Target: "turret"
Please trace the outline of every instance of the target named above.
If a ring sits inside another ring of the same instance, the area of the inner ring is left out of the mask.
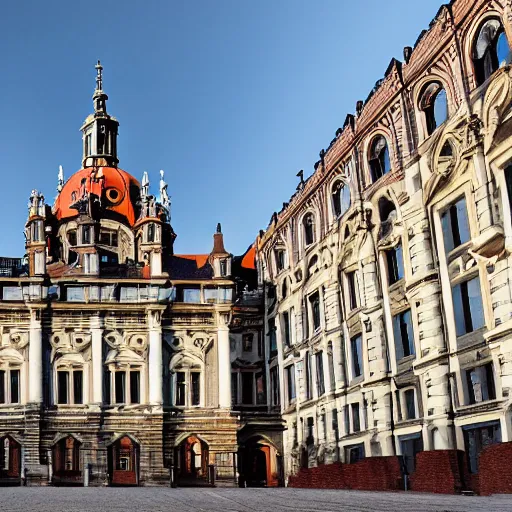
[[[46,274],[46,266],[47,248],[45,232],[45,227],[46,207],[44,201],[44,196],[36,190],[32,190],[29,200],[28,207],[29,213],[25,228],[26,248],[29,265],[29,276],[41,276]]]
[[[210,254],[210,263],[214,271],[214,278],[225,278],[231,276],[231,265],[232,259],[231,255],[225,250],[224,245],[223,236],[220,223],[218,222],[216,232],[213,236],[214,240],[213,250]]]

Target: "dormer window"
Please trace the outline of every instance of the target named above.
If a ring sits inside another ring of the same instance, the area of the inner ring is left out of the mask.
[[[219,263],[220,265],[220,275],[221,277],[225,277],[227,274],[227,260],[225,259],[221,259]]]
[[[303,221],[304,238],[305,246],[308,246],[315,243],[315,221],[314,217],[312,213],[309,213],[304,216]]]
[[[506,36],[503,25],[499,19],[494,18],[485,22],[478,33],[473,50],[473,60],[476,84],[479,86],[485,82],[495,71],[511,62],[511,53],[509,43]]]
[[[427,84],[422,93],[419,107],[424,112],[427,132],[428,135],[432,134],[436,128],[445,122],[448,117],[448,105],[446,92],[440,82],[432,82]]]
[[[373,140],[370,146],[369,163],[372,181],[374,182],[389,172],[391,168],[388,146],[386,140],[382,135],[378,135]]]
[[[350,190],[349,186],[341,181],[337,181],[333,187],[332,192],[332,197],[333,209],[335,218],[337,218],[344,214],[349,208],[351,201],[350,194]]]

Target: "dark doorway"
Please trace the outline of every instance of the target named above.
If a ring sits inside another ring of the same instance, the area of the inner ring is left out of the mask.
[[[138,485],[139,446],[130,437],[125,435],[113,443],[109,450],[109,467],[110,485],[115,486],[134,486]]]
[[[52,451],[53,461],[53,468],[52,485],[58,485],[75,486],[82,485],[82,473],[80,469],[80,442],[76,440],[73,436],[68,436],[59,441],[55,444]]]
[[[207,484],[208,476],[208,471],[209,451],[207,443],[201,440],[196,435],[191,435],[182,442],[176,450],[175,455],[177,475],[177,484],[180,486],[201,486]]]
[[[279,486],[279,479],[278,456],[276,448],[268,442],[260,438],[254,438],[247,441],[244,446],[240,446],[238,454],[239,458],[240,478],[240,485],[250,487],[275,487]]]

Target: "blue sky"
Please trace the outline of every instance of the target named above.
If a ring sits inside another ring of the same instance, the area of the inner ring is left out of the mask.
[[[365,99],[376,81],[382,77],[391,57],[401,58],[403,47],[414,43],[421,30],[426,28],[440,6],[439,0],[348,1],[344,0],[173,0],[33,1],[5,2],[0,19],[0,45],[3,50],[1,79],[0,152],[2,184],[0,191],[0,216],[3,220],[0,256],[23,256],[23,230],[31,188],[38,188],[53,203],[59,164],[63,165],[66,178],[81,167],[81,124],[92,108],[96,59],[104,64],[104,88],[110,98],[107,109],[120,120],[119,166],[139,178],[148,170],[156,194],[160,169],[164,169],[172,202],[172,224],[178,236],[175,247],[177,253],[209,253],[217,221],[222,223],[227,250],[241,255],[295,189],[300,168],[309,176],[321,148],[326,148],[347,114],[354,112],[356,100]]]

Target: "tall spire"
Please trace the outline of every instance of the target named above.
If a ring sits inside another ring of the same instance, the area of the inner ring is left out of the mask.
[[[103,67],[99,59],[95,65],[96,75],[96,84],[93,96],[94,113],[88,117],[81,129],[83,133],[83,167],[98,166],[117,166],[118,161],[117,154],[117,147],[118,121],[107,113],[106,104],[108,98],[107,94],[103,91]]]

